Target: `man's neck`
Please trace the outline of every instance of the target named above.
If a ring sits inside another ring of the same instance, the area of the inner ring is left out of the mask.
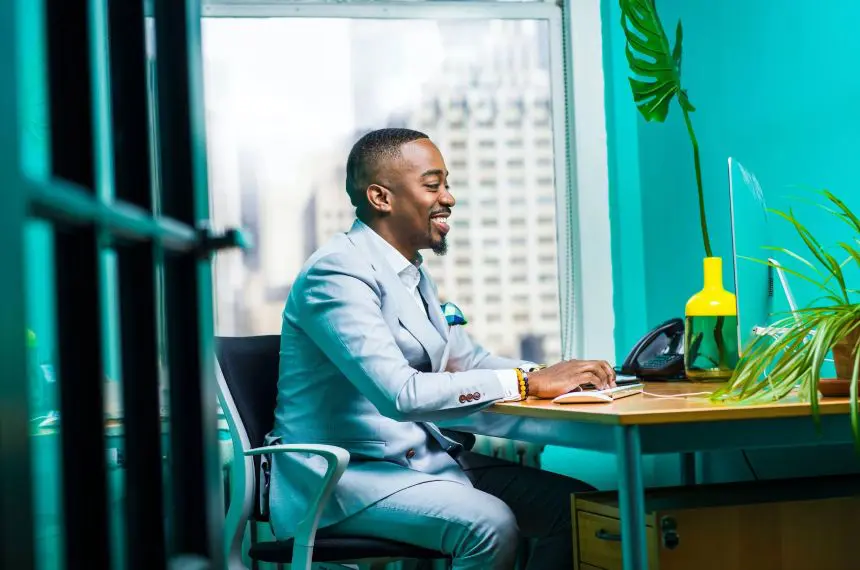
[[[419,259],[418,250],[404,245],[398,240],[396,235],[386,224],[376,221],[360,220],[363,222],[393,247],[408,260],[414,264]]]

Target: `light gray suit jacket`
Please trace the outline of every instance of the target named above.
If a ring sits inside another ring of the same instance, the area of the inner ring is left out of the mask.
[[[274,429],[267,439],[268,443],[320,443],[341,446],[350,452],[351,460],[322,515],[321,528],[337,522],[402,489],[435,479],[471,484],[449,452],[458,448],[458,442],[444,435],[432,422],[455,419],[475,412],[505,397],[495,370],[532,365],[526,362],[493,356],[470,339],[461,326],[448,327],[441,311],[435,287],[423,268],[419,290],[429,306],[429,320],[373,243],[373,230],[357,223],[347,234],[339,234],[309,258],[293,285],[283,315],[279,385]],[[271,467],[270,494],[271,518],[276,537],[289,537],[319,487],[326,466],[323,458],[301,454],[276,454]]]

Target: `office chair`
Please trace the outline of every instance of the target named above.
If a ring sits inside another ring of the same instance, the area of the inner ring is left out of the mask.
[[[219,400],[228,424],[233,444],[233,460],[229,484],[230,498],[225,524],[225,553],[229,570],[245,568],[242,558],[242,548],[245,526],[250,522],[251,545],[248,554],[254,568],[261,562],[291,565],[292,570],[310,570],[312,563],[323,562],[342,564],[375,564],[404,560],[439,560],[447,557],[440,552],[384,539],[364,537],[315,537],[320,516],[328,498],[349,462],[349,454],[345,449],[330,445],[296,444],[264,446],[264,437],[273,429],[277,390],[280,337],[275,335],[244,337],[216,337],[216,372]],[[261,455],[294,452],[310,453],[322,456],[328,465],[323,485],[305,517],[298,525],[295,537],[287,540],[257,541],[257,524],[268,523],[268,492],[261,484]]]

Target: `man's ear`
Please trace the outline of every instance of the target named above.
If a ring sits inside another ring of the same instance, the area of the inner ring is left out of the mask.
[[[376,184],[372,184],[367,187],[366,194],[370,208],[380,213],[391,213],[391,192],[383,186]]]

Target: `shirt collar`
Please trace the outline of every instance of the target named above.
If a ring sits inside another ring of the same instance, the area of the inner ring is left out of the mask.
[[[383,238],[370,227],[360,220],[356,219],[355,225],[359,230],[368,234],[379,249],[386,261],[395,273],[399,275],[410,268],[419,269],[423,258],[418,254],[417,262],[413,263],[408,260],[392,245]]]

